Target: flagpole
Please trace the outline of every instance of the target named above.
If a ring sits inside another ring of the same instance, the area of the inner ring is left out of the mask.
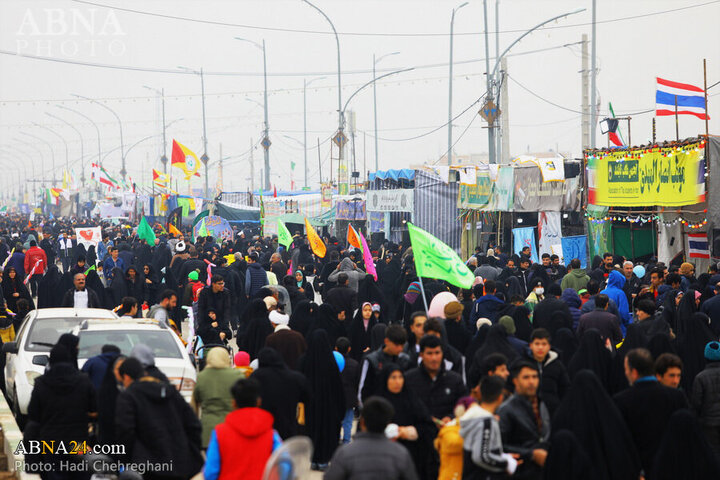
[[[708,92],[707,81],[707,76],[706,59],[703,59],[704,81],[704,86],[705,108],[705,119],[706,135],[706,139],[710,138],[709,137],[709,130],[708,121],[709,117],[708,102],[708,95],[707,90]]]
[[[429,310],[423,284],[423,280],[422,277],[418,276],[421,292],[422,297],[423,299],[423,303],[425,308],[426,314],[429,314]]]
[[[674,95],[675,103],[675,113],[676,133],[676,141],[679,141],[679,131],[678,112],[678,108],[677,95]]]

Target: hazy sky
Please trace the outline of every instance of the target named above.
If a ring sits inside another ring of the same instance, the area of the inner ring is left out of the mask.
[[[199,76],[182,72],[177,65],[205,71],[208,155],[217,161],[221,143],[225,163],[225,189],[246,189],[249,183],[249,147],[262,137],[262,100],[262,55],[259,49],[234,37],[266,42],[269,98],[272,180],[280,188],[290,187],[290,162],[297,163],[293,176],[299,187],[303,179],[303,81],[326,75],[307,89],[309,185],[318,187],[318,137],[324,180],[330,167],[329,138],[337,128],[337,61],[335,40],[324,17],[300,0],[233,1],[229,0],[90,0],[0,0],[0,144],[5,155],[0,164],[27,162],[25,155],[13,157],[12,147],[20,147],[40,166],[40,154],[18,140],[29,141],[41,150],[49,169],[50,153],[47,146],[19,133],[23,131],[46,139],[53,148],[58,166],[66,162],[62,141],[32,123],[45,124],[67,139],[71,164],[79,177],[80,140],[77,133],[44,112],[64,117],[81,131],[88,163],[97,159],[97,137],[94,127],[83,118],[56,105],[77,109],[98,123],[105,162],[113,176],[120,170],[118,123],[103,107],[71,97],[71,93],[100,99],[122,118],[125,148],[150,135],[127,154],[127,170],[136,182],[149,181],[152,166],[160,169],[159,101],[144,85],[165,90],[167,123],[180,119],[168,129],[168,158],[172,137],[202,155],[202,120]],[[451,12],[462,1],[402,1],[316,0],[340,32],[343,103],[359,86],[372,79],[372,57],[398,51],[378,64],[379,73],[415,66],[414,70],[379,81],[377,91],[380,169],[397,168],[437,161],[447,148],[447,127],[413,140],[448,122],[448,79],[449,27]],[[598,89],[602,119],[611,100],[617,115],[654,108],[655,76],[703,86],[702,58],[708,59],[708,85],[720,81],[720,1],[696,0],[598,0]],[[550,17],[580,8],[588,9],[533,33],[512,49],[508,61],[511,154],[554,149],[580,156],[581,34],[590,34],[591,0],[501,0],[500,5],[501,52],[524,31]],[[473,0],[455,15],[454,114],[462,112],[485,92],[485,49],[482,1]],[[374,170],[373,88],[366,88],[353,99],[349,108],[356,111],[356,159],[359,170]],[[487,152],[487,132],[475,106],[454,122],[455,154]],[[632,117],[632,140],[636,145],[651,138],[652,112]],[[704,133],[704,123],[694,117],[680,117],[680,137]],[[710,91],[710,132],[718,133],[720,85]],[[675,139],[674,119],[665,116],[657,120],[657,139]],[[489,3],[490,31],[495,32],[494,0]],[[257,173],[262,166],[262,146],[254,151]],[[525,91],[515,81],[560,107],[553,106]],[[19,54],[52,58],[62,62],[15,56]],[[490,55],[495,53],[494,37],[491,33]],[[214,184],[216,172],[212,167],[209,180]],[[138,12],[113,10],[112,5]],[[598,145],[607,141],[598,133]],[[661,14],[654,13],[702,5]],[[105,67],[79,65],[91,62]]]

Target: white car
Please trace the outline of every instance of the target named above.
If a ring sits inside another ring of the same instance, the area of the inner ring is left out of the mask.
[[[2,351],[6,355],[5,378],[6,392],[19,423],[24,423],[23,419],[26,414],[35,378],[43,374],[47,364],[50,350],[62,334],[69,333],[86,319],[98,319],[106,321],[118,318],[116,314],[109,310],[101,309],[48,308],[33,310],[27,314],[16,336],[16,341],[3,344]]]
[[[89,358],[100,354],[103,345],[110,344],[115,345],[120,348],[122,354],[129,355],[136,344],[145,344],[153,351],[155,358],[155,366],[168,377],[171,382],[180,392],[186,400],[190,401],[197,377],[195,366],[178,336],[170,329],[151,319],[122,317],[118,319],[110,320],[99,320],[93,319],[84,321],[74,329],[73,333],[79,337],[79,348],[78,365],[80,369]]]

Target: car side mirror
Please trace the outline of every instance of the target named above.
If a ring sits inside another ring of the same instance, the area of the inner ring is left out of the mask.
[[[32,360],[33,365],[45,366],[47,365],[49,361],[49,357],[46,355],[35,355]]]
[[[18,352],[18,348],[17,343],[13,341],[14,342],[7,342],[2,345],[2,352],[5,353],[17,354]]]

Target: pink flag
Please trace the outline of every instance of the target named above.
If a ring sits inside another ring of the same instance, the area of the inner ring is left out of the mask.
[[[287,275],[294,275],[293,268],[292,260],[290,260],[289,265],[288,272],[287,270]]]
[[[42,261],[42,259],[38,259],[35,263],[33,267],[29,273],[24,280],[24,285],[27,285],[31,278],[35,273],[38,266]]]
[[[363,253],[363,258],[367,274],[372,274],[376,282],[377,280],[377,275],[375,265],[374,265],[371,251],[367,243],[365,238],[361,232],[359,232],[360,237],[362,245]]]

